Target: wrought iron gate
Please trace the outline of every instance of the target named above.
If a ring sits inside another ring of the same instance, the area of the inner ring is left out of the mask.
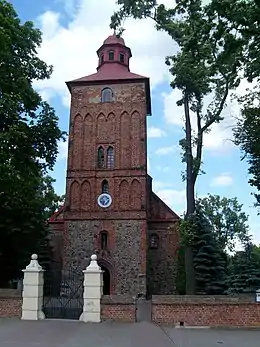
[[[44,278],[44,286],[43,309],[46,318],[59,319],[73,319],[78,320],[83,310],[83,273],[80,273],[70,268],[69,270],[46,272]]]

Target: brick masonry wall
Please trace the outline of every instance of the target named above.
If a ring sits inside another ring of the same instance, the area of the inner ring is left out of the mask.
[[[109,320],[114,321],[127,322],[131,322],[131,323],[135,322],[136,313],[135,304],[132,297],[130,296],[118,296],[114,295],[116,296],[103,296],[101,304],[101,317],[102,321]]]
[[[8,289],[0,289],[0,317],[3,318],[13,318],[15,317],[20,318],[22,313],[22,297],[20,292],[16,290]]]
[[[188,326],[209,326],[216,327],[220,326],[225,327],[260,327],[260,304],[255,302],[253,297],[248,297],[244,296],[238,297],[228,297],[218,296],[220,297],[204,296],[153,296],[152,301],[152,318],[154,323],[165,325],[179,325],[181,321]]]
[[[144,83],[123,84],[77,87],[72,88],[72,94],[70,122],[67,181],[65,219],[93,219],[93,213],[100,213],[96,218],[102,218],[109,211],[130,211],[145,210],[146,196],[146,100]],[[97,151],[100,145],[106,150],[111,145],[115,150],[115,166],[113,170],[103,169],[97,169]],[[101,184],[104,177],[109,182],[109,190],[113,198],[113,203],[110,208],[105,211],[98,206],[96,202],[97,197],[101,192]],[[114,95],[113,102],[109,103],[100,103],[101,90],[105,87],[111,87]]]

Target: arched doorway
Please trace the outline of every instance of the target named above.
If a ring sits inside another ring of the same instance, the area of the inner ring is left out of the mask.
[[[103,274],[103,295],[110,295],[110,283],[111,285],[110,280],[111,280],[110,278],[110,274],[109,270],[105,267],[106,266],[100,265],[102,271],[104,271]]]

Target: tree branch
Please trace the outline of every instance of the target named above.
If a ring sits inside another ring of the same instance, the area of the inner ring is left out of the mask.
[[[228,95],[229,89],[229,80],[227,79],[226,78],[225,91],[219,106],[213,117],[209,120],[206,123],[201,129],[201,131],[202,133],[206,131],[219,117],[223,109]]]

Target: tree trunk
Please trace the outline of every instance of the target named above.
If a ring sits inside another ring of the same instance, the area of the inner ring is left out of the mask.
[[[189,110],[189,102],[187,93],[185,93],[184,98],[185,123],[186,141],[186,197],[187,205],[186,214],[185,218],[188,219],[195,211],[195,199],[193,171],[193,166],[192,143],[192,137],[190,117]],[[185,261],[186,283],[186,295],[194,295],[196,290],[195,277],[194,265],[193,258],[193,249],[192,245],[190,245],[185,247]]]

